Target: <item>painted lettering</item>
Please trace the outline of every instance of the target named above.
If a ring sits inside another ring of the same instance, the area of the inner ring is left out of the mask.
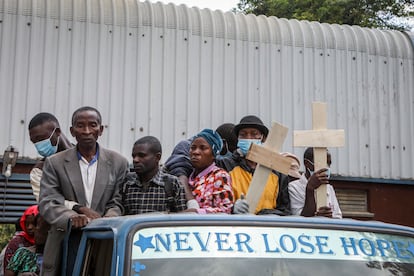
[[[300,251],[301,253],[310,254],[314,253],[315,249],[314,245],[309,242],[311,238],[312,237],[303,234],[299,236],[298,239],[299,244],[303,245],[305,247],[301,247]],[[305,250],[305,248],[308,248],[308,250]]]
[[[390,250],[390,243],[388,241],[379,239],[379,240],[376,241],[377,245],[377,247],[382,257],[386,256],[385,252],[387,251],[385,250]]]
[[[233,250],[229,245],[226,249],[224,246],[228,245],[228,238],[230,235],[230,233],[215,233],[216,235],[216,241],[218,248],[219,251],[233,251]]]
[[[239,233],[235,235],[236,237],[236,244],[239,252],[243,252],[242,244],[244,246],[248,253],[249,252],[253,252],[254,250],[250,247],[248,243],[249,243],[251,239],[249,235],[245,233]]]
[[[170,234],[166,234],[165,237],[167,239],[165,239],[159,234],[157,234],[154,236],[156,245],[155,247],[155,251],[157,252],[161,252],[160,245],[162,245],[166,251],[170,251],[170,247],[171,243],[170,238]]]
[[[322,254],[333,254],[333,252],[330,248],[328,251],[324,251],[324,248],[328,246],[327,242],[329,238],[326,236],[315,236],[316,240],[316,244],[319,250],[319,253]]]
[[[204,252],[208,251],[207,248],[207,243],[208,245],[210,238],[210,234],[212,233],[208,233],[207,239],[204,243],[201,237],[199,232],[193,232],[193,234],[195,237],[199,245],[200,245],[201,251],[205,251]]]
[[[344,251],[345,255],[359,255],[357,251],[357,250],[354,238],[348,238],[348,239],[344,237],[340,237],[342,244],[343,249],[344,247]],[[348,251],[348,247],[349,248],[353,249],[353,253]],[[346,241],[349,240],[350,244]]]
[[[189,246],[188,242],[188,238],[190,234],[189,232],[175,232],[175,236],[176,250],[179,251],[191,251],[193,250],[191,246]]]
[[[404,255],[403,254],[400,250],[404,248],[404,244],[401,243],[403,242],[393,240],[392,242],[394,249],[396,253],[399,258],[408,259],[410,258],[410,256]]]
[[[365,238],[363,238],[358,241],[359,247],[362,253],[367,256],[375,256],[376,254],[375,244],[370,240]]]
[[[268,234],[262,234],[264,243],[265,245],[266,251],[264,252],[271,253],[278,253],[281,251],[276,247],[273,249],[270,248],[268,238]]]
[[[291,253],[295,252],[297,247],[296,242],[296,241],[292,236],[288,235],[282,235],[279,240],[280,245],[282,249],[286,252]]]

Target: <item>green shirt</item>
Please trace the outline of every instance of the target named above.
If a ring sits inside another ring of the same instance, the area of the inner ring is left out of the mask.
[[[37,262],[37,254],[29,250],[28,248],[24,247],[20,247],[15,253],[11,259],[6,269],[12,271],[16,273],[27,272],[32,272],[39,273],[39,268]]]

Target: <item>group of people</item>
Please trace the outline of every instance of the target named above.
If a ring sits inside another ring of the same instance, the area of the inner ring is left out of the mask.
[[[249,207],[245,197],[257,164],[247,159],[246,155],[252,143],[261,145],[266,139],[269,130],[257,116],[251,115],[243,117],[237,125],[227,123],[220,126],[215,130],[205,129],[192,137],[177,144],[171,155],[164,164],[160,165],[162,153],[161,143],[156,137],[146,136],[137,140],[132,147],[132,168],[129,167],[127,159],[116,152],[105,148],[97,142],[103,131],[102,118],[100,112],[95,108],[87,106],[78,109],[73,113],[70,130],[77,143],[73,145],[63,133],[56,117],[49,113],[40,113],[33,117],[29,125],[30,138],[37,150],[44,158],[35,165],[30,174],[34,194],[38,203],[38,213],[33,213],[35,220],[35,228],[45,229],[43,219],[48,226],[48,234],[41,260],[37,257],[43,246],[36,246],[35,253],[37,270],[30,272],[37,273],[41,270],[43,275],[58,275],[62,256],[60,244],[70,230],[67,264],[67,273],[71,274],[81,234],[80,229],[96,218],[126,215],[133,215],[151,212],[191,212],[201,214],[217,213],[236,214],[248,213]],[[341,213],[333,188],[329,184],[329,166],[314,173],[313,160],[313,150],[310,148],[305,151],[304,160],[305,170],[303,174],[299,173],[300,162],[297,157],[291,154],[284,155],[292,159],[292,172],[287,175],[274,171],[269,176],[262,195],[255,211],[257,215],[273,214],[282,215],[323,216],[337,218],[341,218]],[[329,204],[316,210],[315,190],[322,184],[328,184]],[[24,271],[14,262],[21,262],[21,258],[10,256],[10,250],[4,268],[8,275],[16,275]],[[330,155],[327,151],[330,166]]]

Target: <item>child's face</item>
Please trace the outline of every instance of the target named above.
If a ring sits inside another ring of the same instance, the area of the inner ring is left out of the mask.
[[[28,216],[27,216],[25,221],[26,233],[30,236],[34,236],[35,227],[35,216],[31,215],[30,215]]]

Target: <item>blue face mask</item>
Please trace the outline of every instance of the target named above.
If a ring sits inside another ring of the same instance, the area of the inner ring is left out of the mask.
[[[237,147],[240,149],[244,156],[246,155],[249,149],[251,144],[254,143],[254,144],[261,145],[262,143],[261,139],[239,139],[238,142]]]
[[[56,127],[50,136],[50,137],[41,141],[37,142],[34,144],[38,153],[42,156],[44,157],[48,157],[56,153],[57,151],[59,141],[59,137],[58,136],[56,146],[53,146],[51,142],[51,138],[55,132],[56,129]]]
[[[329,180],[331,172],[331,171],[330,167],[328,167],[326,173]],[[314,173],[314,171],[311,171],[311,170],[307,168],[308,171],[311,177]],[[315,164],[311,161],[307,159],[306,160],[312,164],[313,165]]]

